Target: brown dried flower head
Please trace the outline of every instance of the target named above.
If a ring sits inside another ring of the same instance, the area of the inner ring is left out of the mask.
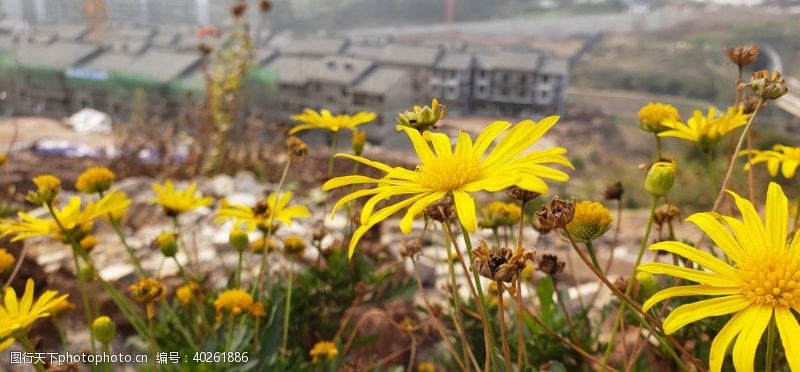
[[[321,241],[326,235],[326,231],[324,227],[323,227],[314,231],[312,235],[312,240],[315,241]]]
[[[439,222],[451,221],[456,213],[453,197],[448,195],[442,198],[428,206],[423,211],[423,213],[426,218]]]
[[[568,201],[560,199],[556,196],[552,200],[549,206],[542,206],[542,210],[537,215],[537,219],[541,228],[549,229],[564,228],[573,219],[575,211],[575,206],[576,202],[574,198]]]
[[[473,251],[473,270],[477,270],[480,275],[495,281],[510,282],[516,278],[522,271],[525,267],[528,261],[533,261],[535,257],[535,251],[518,248],[514,251],[508,248],[502,247],[495,247],[489,248],[485,241],[480,241],[478,245]]]
[[[210,45],[203,43],[198,46],[199,51],[205,56],[206,56],[212,53],[213,51],[213,47],[210,46]]]
[[[741,67],[742,66],[752,64],[756,62],[759,53],[759,49],[758,45],[753,43],[747,46],[741,45],[731,48],[726,48],[726,53],[731,61],[733,63]]]
[[[422,251],[422,243],[420,239],[412,239],[404,242],[403,246],[400,250],[401,257],[408,258],[416,259],[420,255]]]
[[[286,144],[289,155],[293,157],[305,157],[308,153],[308,147],[304,141],[299,138],[295,136],[291,136],[287,138]]]
[[[559,260],[556,255],[545,254],[539,259],[538,264],[538,269],[543,272],[547,274],[552,276],[561,272],[562,272],[565,266],[565,262]]]
[[[523,189],[517,186],[514,186],[509,189],[507,193],[509,197],[515,200],[521,201],[521,202],[525,203],[542,195],[536,192]]]
[[[272,5],[271,1],[267,0],[261,0],[259,3],[259,8],[261,12],[267,12],[272,9]]]
[[[751,81],[745,86],[750,86],[755,94],[765,100],[774,100],[782,96],[788,92],[788,87],[780,72],[776,70],[770,73],[766,70],[760,70],[752,73]]]
[[[238,18],[242,16],[246,11],[247,5],[243,2],[240,1],[235,4],[231,7],[231,15],[236,18]]]
[[[621,200],[624,191],[621,183],[622,182],[618,181],[613,184],[607,186],[603,194],[606,200]]]
[[[680,215],[680,210],[677,206],[670,204],[662,204],[656,209],[654,217],[654,222],[659,226],[669,222],[676,217]]]

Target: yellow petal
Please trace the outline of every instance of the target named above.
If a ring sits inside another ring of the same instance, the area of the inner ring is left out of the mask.
[[[452,145],[449,138],[446,134],[440,133],[431,133],[431,142],[436,152],[437,157],[441,158],[444,157],[452,157]]]
[[[511,126],[511,123],[506,121],[495,121],[485,128],[476,139],[473,148],[473,153],[477,156],[482,156],[488,148],[500,134]]]
[[[428,144],[419,132],[418,130],[407,126],[398,125],[397,129],[404,131],[409,138],[418,156],[423,164],[427,163],[435,157],[433,153]]]
[[[781,307],[777,307],[774,312],[776,323],[785,352],[788,363],[792,371],[800,371],[800,326],[797,321],[791,310]]]
[[[710,317],[724,315],[736,312],[750,306],[750,302],[742,295],[738,294],[729,296],[714,298],[680,306],[671,312],[664,321],[663,326],[665,334],[671,334],[685,325],[698,320]]]
[[[445,196],[447,194],[444,192],[435,192],[422,198],[415,202],[412,206],[408,208],[407,212],[401,220],[400,225],[401,231],[405,234],[409,234],[412,229],[412,225],[414,217],[421,212],[421,211],[432,203],[435,202]]]
[[[730,287],[739,285],[738,280],[733,280],[715,273],[685,268],[663,263],[646,263],[638,266],[637,270],[654,274],[666,274],[708,285],[722,287]]]
[[[462,226],[469,232],[474,232],[477,228],[477,223],[474,199],[467,193],[462,191],[454,191],[453,195],[457,213]]]
[[[740,262],[746,258],[746,254],[739,243],[734,238],[731,234],[715,217],[712,213],[695,213],[685,220],[695,224],[711,238],[718,247],[723,250],[725,254],[737,262]]]
[[[752,314],[748,316],[747,322],[738,337],[733,349],[733,360],[735,369],[739,372],[750,372],[754,371],[754,361],[757,348],[762,335],[771,319],[773,310],[772,306],[757,305],[753,305]]]
[[[719,287],[704,285],[688,285],[668,288],[658,292],[648,299],[642,306],[642,311],[647,311],[659,302],[674,297],[704,295],[727,295],[734,294],[739,292],[739,287]]]
[[[319,128],[320,127],[315,124],[299,124],[301,125],[297,125],[290,129],[289,134],[291,135],[304,130]]]
[[[373,161],[360,156],[353,155],[344,153],[339,153],[334,156],[338,157],[342,157],[350,159],[380,170],[387,173],[392,172],[393,168],[387,165],[377,161]]]
[[[757,242],[766,242],[766,235],[762,221],[756,210],[751,202],[741,197],[737,194],[729,190],[728,193],[733,196],[738,208],[742,215],[742,219],[745,225],[750,232],[753,240]]]
[[[349,245],[348,252],[348,257],[352,257],[358,242],[368,230],[376,224],[402,209],[412,204],[421,198],[425,196],[425,194],[420,194],[394,204],[380,210],[370,217],[369,221],[358,228],[354,232]]]
[[[788,200],[778,183],[770,182],[768,189],[766,205],[766,229],[767,241],[770,248],[775,249],[785,249],[788,226]]]
[[[329,180],[323,184],[322,189],[324,191],[328,191],[332,189],[340,187],[349,185],[358,184],[377,183],[379,181],[373,178],[357,175],[346,176],[336,177]]]
[[[679,255],[703,266],[719,274],[727,276],[734,280],[738,277],[735,269],[723,261],[706,252],[697,249],[684,243],[675,241],[665,241],[654,244],[649,247],[650,250],[660,250],[670,252]]]
[[[728,216],[721,216],[728,226],[733,233],[736,239],[739,243],[741,247],[744,252],[751,252],[759,247],[758,242],[753,241],[752,237],[749,233],[749,231],[742,221],[736,218]]]
[[[32,279],[28,279],[26,283],[26,287],[21,300],[19,304],[19,309],[17,310],[21,313],[27,313],[30,309],[33,302],[34,290],[34,283]]]
[[[734,315],[719,332],[712,342],[710,351],[709,362],[709,370],[712,372],[718,372],[720,371],[727,352],[728,346],[741,331],[745,325],[749,322],[752,314],[757,311],[753,307],[749,307]]]
[[[380,192],[381,189],[375,188],[373,189],[364,189],[356,191],[346,195],[336,202],[334,206],[331,211],[330,217],[333,219],[335,213],[340,207],[353,200],[355,200],[364,196],[372,195]]]
[[[4,302],[5,300],[5,307],[8,313],[11,315],[18,313],[18,307],[17,296],[15,290],[11,287],[6,288]]]

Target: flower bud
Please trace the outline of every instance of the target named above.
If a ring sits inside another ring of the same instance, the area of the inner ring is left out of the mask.
[[[308,148],[305,142],[303,142],[299,137],[291,136],[287,139],[286,144],[289,155],[293,157],[305,157],[308,153]]]
[[[155,243],[156,247],[161,251],[164,256],[168,257],[172,257],[176,255],[178,250],[178,246],[177,239],[174,233],[170,232],[163,232],[156,238]]]
[[[648,298],[654,295],[659,289],[658,285],[655,279],[652,274],[643,272],[636,272],[635,278],[638,283],[640,287],[640,295],[644,298]]]
[[[653,164],[652,164],[646,176],[645,183],[645,189],[652,195],[658,197],[667,195],[673,186],[677,169],[675,163],[671,161],[659,161]]]
[[[366,140],[366,132],[361,130],[355,129],[352,135],[352,148],[355,155],[359,156],[363,153],[364,147]]]
[[[230,232],[229,238],[229,242],[232,247],[238,252],[242,252],[248,247],[249,243],[249,238],[247,233],[239,229],[235,229]]]
[[[92,332],[97,340],[103,344],[107,344],[111,342],[115,338],[116,332],[116,327],[112,320],[107,316],[100,316],[95,319],[92,324]]]
[[[51,174],[45,174],[33,178],[34,184],[39,188],[35,191],[30,191],[27,196],[27,200],[33,203],[40,204],[49,204],[54,201],[61,189],[61,180]]]
[[[642,130],[653,133],[658,133],[669,129],[661,124],[666,121],[680,121],[680,116],[678,111],[674,106],[667,104],[651,102],[641,108],[638,115],[640,126]]]
[[[431,128],[435,128],[438,122],[444,118],[446,111],[446,109],[444,105],[439,104],[438,100],[434,98],[429,106],[419,107],[421,106],[414,106],[412,111],[407,111],[399,115],[397,119],[397,124],[400,125],[412,127],[422,132]]]
[[[290,236],[285,238],[283,242],[284,244],[284,252],[289,255],[298,256],[302,255],[307,246],[305,241],[301,237],[297,236]]]
[[[91,235],[87,235],[87,236],[80,240],[79,244],[81,248],[82,248],[87,251],[91,251],[98,243],[98,242],[95,236]]]
[[[97,273],[93,266],[87,264],[81,267],[78,273],[78,277],[82,280],[86,282],[88,282],[93,281],[96,277]]]

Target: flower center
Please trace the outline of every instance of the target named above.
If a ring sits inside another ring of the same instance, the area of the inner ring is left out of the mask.
[[[800,306],[800,257],[784,249],[778,250],[767,250],[758,255],[753,256],[741,264],[738,270],[738,274],[741,281],[740,288],[741,293],[754,303],[785,307]]]
[[[432,189],[436,191],[449,192],[460,189],[463,186],[479,179],[482,174],[482,168],[480,158],[472,156],[463,157],[451,156],[453,157],[446,156],[437,158],[427,164],[417,166],[417,170],[420,174],[419,183],[424,186]]]

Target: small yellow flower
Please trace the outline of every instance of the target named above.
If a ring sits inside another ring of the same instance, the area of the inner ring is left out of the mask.
[[[5,248],[0,248],[0,274],[10,271],[13,267],[16,261],[14,256],[9,253]]]
[[[413,106],[413,111],[407,111],[398,115],[396,124],[416,129],[421,132],[434,128],[435,128],[437,123],[444,118],[446,111],[445,106],[440,104],[436,98],[433,98],[430,106],[425,106],[421,107],[417,105]]]
[[[360,156],[363,152],[366,141],[366,132],[358,129],[354,129],[352,137],[352,148],[355,155]]]
[[[668,128],[662,125],[662,122],[669,120],[680,121],[680,115],[678,111],[674,106],[667,104],[650,102],[641,108],[638,115],[640,126],[643,130],[648,132],[657,133],[667,130]]]
[[[515,203],[508,203],[497,201],[489,203],[489,205],[481,210],[482,219],[478,221],[478,226],[482,228],[496,229],[502,226],[511,226],[519,222],[521,214],[521,207]]]
[[[5,289],[4,304],[0,306],[0,351],[7,349],[15,340],[15,335],[26,334],[30,328],[38,319],[50,316],[54,308],[62,305],[68,296],[67,294],[60,295],[55,291],[51,290],[45,291],[34,303],[34,283],[32,279],[27,279],[25,290],[22,297],[18,299],[15,291],[11,286]]]
[[[109,190],[116,176],[112,171],[104,167],[93,167],[86,170],[80,174],[75,184],[76,189],[81,192],[88,194],[100,193]]]
[[[418,364],[417,371],[420,372],[436,372],[436,366],[434,363],[430,362],[423,362]]]
[[[715,107],[710,107],[705,117],[700,110],[695,110],[693,116],[687,120],[685,124],[677,120],[668,119],[660,123],[669,129],[658,134],[659,137],[673,137],[682,139],[697,143],[703,151],[710,151],[718,142],[722,137],[739,127],[746,124],[750,115],[743,112],[743,107],[736,108],[730,107],[724,115],[719,115]]]
[[[61,190],[61,179],[49,174],[45,174],[33,178],[34,184],[39,188],[35,191],[29,191],[27,198],[30,202],[38,204],[43,203],[49,204],[53,202]]]
[[[266,244],[265,238],[261,238],[254,241],[251,245],[251,251],[256,254],[263,253],[265,248],[267,248],[267,253],[271,253],[277,251],[279,245],[274,239],[270,239],[269,244]]]
[[[184,190],[179,191],[175,190],[172,180],[166,180],[163,185],[153,182],[152,187],[157,197],[149,199],[152,202],[162,206],[167,216],[174,217],[184,212],[188,212],[203,206],[209,206],[212,202],[212,198],[208,197],[204,197],[196,193],[197,186],[196,183],[192,183]]]
[[[150,278],[146,278],[133,285],[129,286],[129,291],[135,300],[146,305],[146,310],[148,319],[152,319],[155,315],[155,303],[160,300],[163,300],[167,295],[167,289],[161,282],[156,279]]]
[[[320,341],[315,344],[309,353],[312,358],[312,363],[316,364],[321,363],[323,358],[327,361],[331,361],[335,359],[339,354],[338,349],[335,343],[328,341]]]
[[[177,254],[178,248],[178,243],[176,235],[172,232],[166,231],[160,234],[154,241],[155,245],[161,252],[165,257],[173,257]]]
[[[247,292],[241,289],[228,289],[219,294],[214,304],[216,311],[218,320],[226,313],[227,313],[234,317],[246,313],[255,311],[256,313],[260,312],[263,313],[263,307],[254,309],[254,304],[253,297]]]
[[[304,239],[296,235],[292,235],[285,238],[283,242],[284,247],[284,251],[287,255],[296,256],[301,256],[306,249],[307,245]]]
[[[300,114],[292,116],[292,119],[300,123],[294,127],[289,131],[290,135],[304,130],[313,129],[324,129],[333,132],[337,132],[342,129],[349,129],[353,130],[356,126],[370,122],[376,119],[376,114],[372,112],[359,112],[354,115],[333,115],[328,109],[323,109],[318,112],[307,108]]]
[[[199,293],[199,288],[198,284],[194,282],[190,282],[176,289],[175,294],[176,298],[181,305],[186,305],[190,304],[194,300],[200,298]]]
[[[656,262],[642,264],[637,269],[642,272],[653,274],[666,274],[699,284],[670,287],[655,294],[642,305],[645,312],[663,300],[681,296],[716,296],[712,298],[682,305],[672,310],[663,323],[664,333],[671,334],[689,323],[710,317],[734,314],[710,344],[709,371],[720,371],[730,345],[735,340],[733,348],[733,363],[736,371],[753,371],[755,356],[761,338],[769,323],[774,320],[783,345],[790,370],[800,371],[800,329],[795,314],[800,308],[800,249],[800,234],[789,235],[788,200],[778,183],[770,183],[767,193],[765,219],[761,218],[751,202],[730,191],[742,217],[741,219],[710,212],[693,214],[686,220],[698,226],[726,256],[723,260],[702,250],[677,241],[665,241],[651,245],[648,249],[671,252],[697,264],[701,269]]]
[[[85,250],[87,251],[91,251],[98,243],[98,242],[97,238],[93,235],[87,235],[87,236],[80,240],[79,242],[79,246]]]
[[[566,227],[567,231],[572,235],[575,240],[579,242],[591,242],[604,234],[611,226],[612,216],[608,209],[599,202],[591,201],[581,201],[576,204],[574,216],[572,220]]]
[[[767,163],[767,168],[771,177],[776,177],[779,171],[780,171],[784,178],[789,179],[793,178],[797,168],[800,163],[800,147],[793,147],[782,145],[776,145],[770,150],[761,151],[757,150],[753,150],[751,163],[746,164],[744,170],[749,171],[752,165],[763,163]],[[740,151],[740,156],[747,156],[749,150]]]
[[[221,223],[228,220],[234,220],[234,229],[242,225],[246,226],[247,231],[252,231],[256,228],[262,231],[267,231],[270,222],[279,222],[287,225],[291,225],[293,220],[299,218],[307,218],[312,216],[310,211],[304,205],[296,205],[288,206],[293,195],[291,191],[281,192],[281,198],[276,202],[276,193],[271,193],[266,199],[259,202],[252,208],[246,206],[235,204],[224,205],[218,210],[217,217],[213,220],[217,223]]]

